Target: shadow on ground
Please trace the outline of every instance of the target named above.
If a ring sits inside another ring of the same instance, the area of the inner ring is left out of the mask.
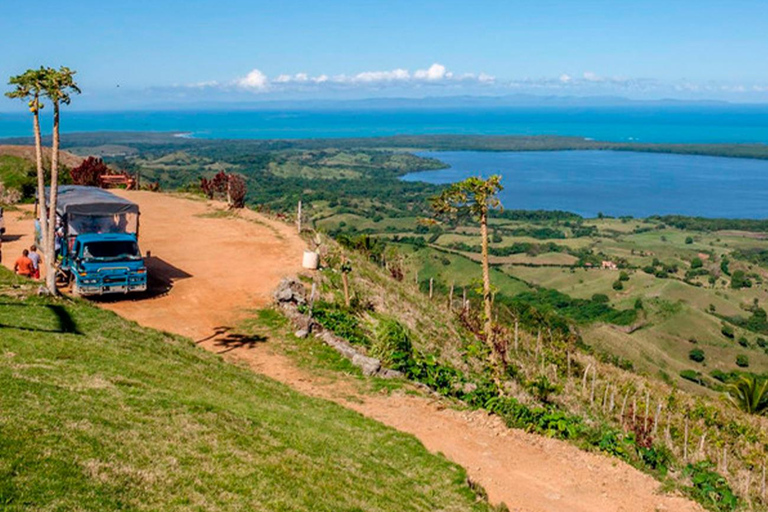
[[[240,348],[252,348],[261,343],[267,342],[268,338],[261,335],[248,335],[232,332],[234,328],[227,326],[220,326],[215,328],[213,334],[205,338],[196,341],[195,343],[200,344],[212,340],[215,347],[219,347],[222,349],[215,352],[221,354]]]
[[[117,302],[127,300],[144,300],[162,296],[170,292],[174,285],[177,281],[193,277],[193,275],[183,270],[160,258],[152,256],[145,259],[148,275],[148,288],[146,292],[127,294],[109,294],[101,296],[92,296],[87,298],[99,302]]]
[[[55,318],[56,328],[49,328],[26,325],[20,322],[8,323],[0,323],[0,329],[11,329],[28,332],[55,333],[65,333],[81,335],[84,334],[78,328],[76,323],[64,306],[55,304],[42,305],[36,305],[13,303],[0,303],[0,308],[9,307],[34,308],[40,308],[45,309],[51,312]],[[20,315],[13,315],[19,320],[24,320]],[[35,316],[40,319],[40,314]]]

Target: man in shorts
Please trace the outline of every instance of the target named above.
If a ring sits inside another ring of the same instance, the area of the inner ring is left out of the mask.
[[[32,260],[28,257],[29,253],[28,249],[24,249],[21,256],[17,259],[14,265],[14,272],[18,275],[30,278],[32,275],[33,269],[33,265]]]
[[[33,272],[31,277],[36,280],[40,278],[40,265],[42,261],[42,257],[37,251],[37,247],[33,244],[30,248],[29,252],[28,257],[32,262],[33,266]]]

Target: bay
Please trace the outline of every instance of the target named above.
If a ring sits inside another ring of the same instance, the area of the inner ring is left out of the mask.
[[[421,156],[435,158],[451,166],[446,169],[413,173],[403,176],[403,180],[443,184],[459,181],[471,176],[501,175],[504,189],[499,196],[506,209],[537,209],[569,211],[587,217],[595,217],[601,212],[607,215],[643,217],[659,214],[676,214],[717,218],[768,218],[768,161],[734,158],[613,151],[487,152],[460,151],[456,152],[420,152]]]

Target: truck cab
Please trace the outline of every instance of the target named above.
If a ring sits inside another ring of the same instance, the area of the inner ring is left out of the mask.
[[[83,234],[75,237],[69,259],[72,291],[76,295],[99,295],[113,293],[141,292],[147,290],[147,271],[138,245],[136,234],[108,233],[106,234]]]

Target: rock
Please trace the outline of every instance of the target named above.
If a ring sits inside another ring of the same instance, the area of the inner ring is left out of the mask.
[[[465,394],[469,394],[473,392],[477,389],[477,385],[473,383],[469,382],[470,383],[465,383],[462,388],[462,392]]]
[[[299,338],[305,338],[309,335],[309,331],[305,329],[301,329],[295,332],[295,336]]]
[[[403,373],[399,371],[386,368],[381,368],[379,371],[377,376],[386,379],[398,378],[405,377]]]
[[[306,291],[303,284],[295,278],[283,278],[273,294],[273,297],[278,304],[284,304],[289,303],[297,305],[302,305],[306,304]]]
[[[381,364],[380,360],[360,354],[355,354],[351,359],[352,364],[360,368],[365,376],[372,376],[377,374],[381,368]]]

